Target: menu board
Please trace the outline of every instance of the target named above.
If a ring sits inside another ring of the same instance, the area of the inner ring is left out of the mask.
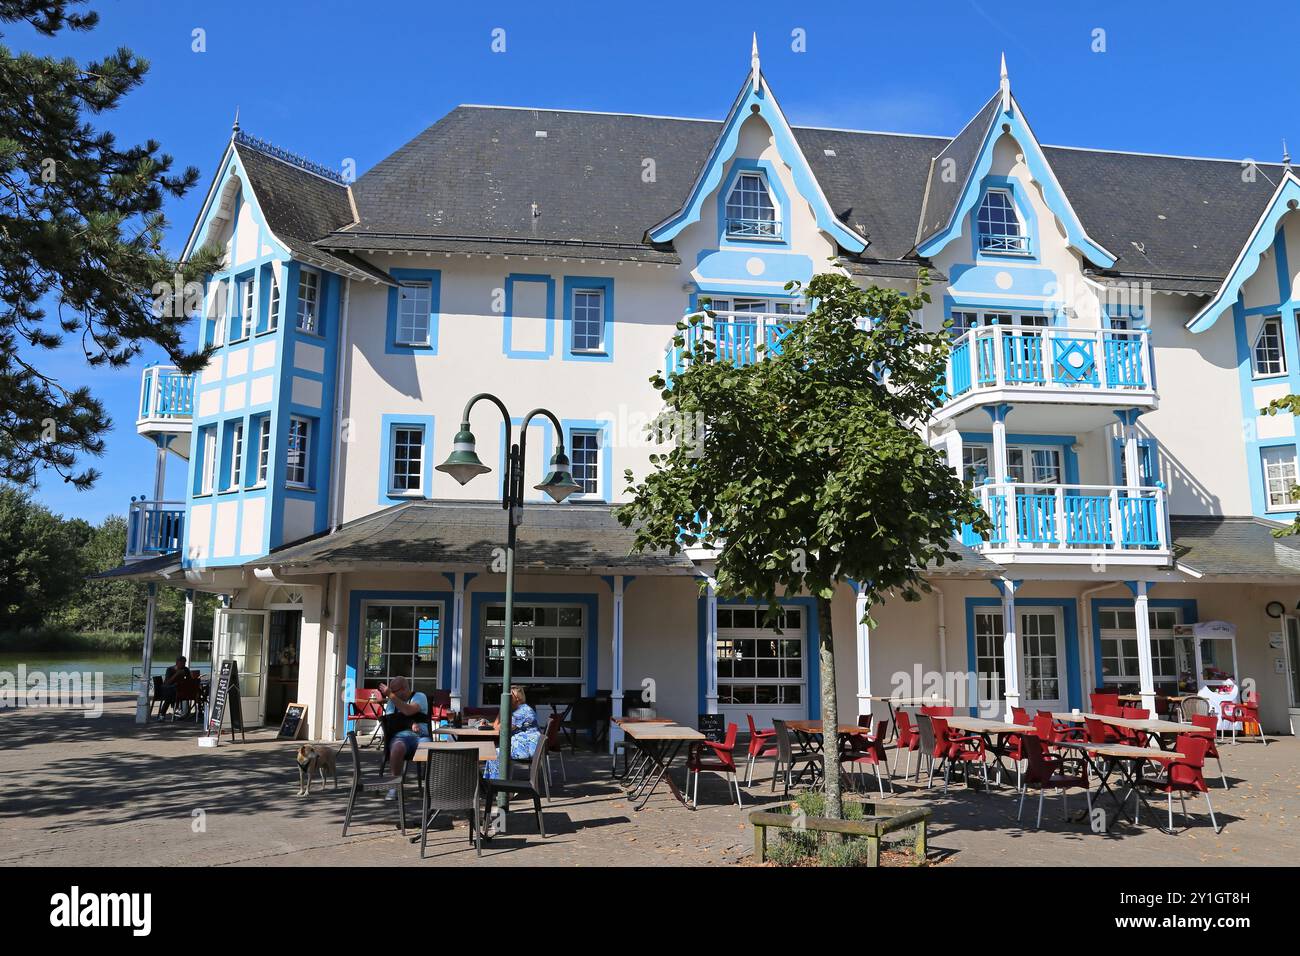
[[[304,735],[307,726],[305,719],[307,704],[293,703],[287,707],[281,724],[277,739],[295,740]]]
[[[698,714],[698,730],[704,735],[707,740],[720,743],[726,739],[726,719],[724,714]]]
[[[233,660],[223,660],[215,686],[212,693],[208,722],[208,733],[212,736],[220,736],[227,710],[229,710],[231,740],[233,744],[236,729],[240,732],[242,738],[244,733],[241,698],[239,692],[237,663]],[[230,691],[234,688],[233,697]]]

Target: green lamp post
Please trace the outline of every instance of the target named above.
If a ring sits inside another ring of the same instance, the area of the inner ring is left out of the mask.
[[[501,399],[489,393],[479,393],[470,399],[463,412],[460,429],[454,438],[452,453],[435,469],[449,475],[462,485],[492,470],[477,457],[475,438],[469,427],[470,415],[475,404],[481,400],[488,400],[499,409],[503,417],[508,451],[502,485],[502,508],[507,511],[505,606],[505,626],[500,713],[498,772],[508,773],[510,745],[510,693],[513,646],[514,561],[517,526],[521,524],[524,488],[524,467],[528,426],[534,417],[544,416],[554,425],[558,439],[548,472],[535,489],[544,492],[558,503],[581,488],[572,477],[569,460],[565,452],[563,427],[556,416],[548,410],[540,408],[530,411],[521,422],[518,443],[512,441],[512,419]],[[499,798],[502,807],[506,798],[503,793]]]

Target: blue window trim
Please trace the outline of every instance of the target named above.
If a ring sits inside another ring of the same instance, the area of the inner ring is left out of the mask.
[[[594,362],[613,362],[614,353],[614,279],[609,277],[566,276],[563,280],[563,294],[564,298],[562,330],[563,342],[563,358],[567,361]],[[603,293],[603,313],[602,350],[598,352],[574,352],[573,347],[573,295],[579,289],[600,289]]]
[[[540,447],[539,476],[545,474],[554,448],[553,427],[549,419],[543,416],[538,416],[532,420],[529,427],[535,430],[529,434],[529,447],[526,452],[538,457]],[[498,486],[502,477],[506,472],[506,459],[509,448],[506,439],[506,429],[504,422],[499,426]],[[525,501],[530,493],[535,501],[551,502],[550,497],[543,492],[536,491],[525,481]],[[522,421],[522,417],[513,417],[512,422],[514,439],[518,442]],[[529,462],[522,463],[526,477],[529,469]]]
[[[429,340],[427,345],[415,345],[397,344],[398,295],[400,290],[396,287],[388,288],[385,348],[386,354],[410,355],[438,355],[441,271],[436,270],[393,268],[388,270],[388,274],[399,283],[406,282],[428,282],[430,286]]]
[[[805,624],[805,659],[807,719],[814,720],[821,718],[819,638],[819,624],[817,614],[817,599],[811,596],[779,598],[777,603],[783,607],[799,607],[803,609]],[[698,713],[705,714],[707,703],[707,669],[713,665],[707,654],[707,595],[701,594],[697,600],[697,699]],[[718,597],[717,605],[732,605],[767,606],[752,598],[735,599]]]
[[[379,504],[388,505],[404,501],[432,498],[432,482],[435,417],[426,415],[384,414],[381,419],[381,437],[378,498]],[[421,491],[419,495],[391,491],[393,433],[399,427],[422,427],[424,432]]]
[[[1102,678],[1102,652],[1100,620],[1100,610],[1106,608],[1116,608],[1133,609],[1135,605],[1134,599],[1114,598],[1092,598],[1089,611],[1091,618],[1094,661],[1093,678]],[[1182,610],[1183,624],[1193,624],[1199,622],[1197,599],[1157,599],[1148,597],[1148,608],[1178,608]]]
[[[1150,480],[1143,484],[1153,484],[1160,479],[1160,466],[1157,441],[1152,438],[1137,438],[1141,464],[1146,468],[1140,468],[1140,477],[1145,470]],[[1115,485],[1122,486],[1126,484],[1121,458],[1125,441],[1122,437],[1112,437],[1112,471]]]
[[[1022,194],[1024,186],[1012,177],[989,175],[982,181],[977,200],[970,212],[971,254],[974,262],[1013,262],[1040,263],[1040,250],[1037,218]],[[978,214],[988,193],[995,190],[1006,193],[1023,223],[1025,229],[1027,249],[1023,252],[985,250],[980,248],[980,235],[978,225]]]
[[[1025,598],[1015,597],[1017,613],[1022,609],[1044,608],[1061,609],[1064,628],[1067,704],[1071,709],[1081,707],[1080,668],[1080,650],[1078,628],[1077,602],[1075,598]],[[965,602],[967,661],[967,672],[975,675],[977,666],[975,620],[976,609],[994,607],[1001,609],[1003,600],[999,597],[966,597]],[[1019,632],[1019,622],[1017,621],[1017,651],[1023,656],[1023,636]],[[970,716],[976,716],[978,712],[978,702],[969,707]]]
[[[515,592],[515,604],[577,604],[584,607],[586,630],[584,653],[584,678],[580,686],[584,688],[585,696],[592,696],[596,693],[598,676],[598,616],[600,595],[595,592]],[[480,698],[483,607],[488,604],[505,602],[505,592],[473,592],[468,594],[471,618],[469,632],[469,677],[463,698],[466,702]],[[491,701],[480,705],[489,707],[497,702]]]
[[[565,501],[602,501],[607,503],[612,501],[612,485],[614,469],[612,463],[612,422],[605,420],[561,419],[565,437],[566,451],[571,463],[573,459],[573,431],[594,432],[600,433],[599,481],[600,489],[597,495],[589,496],[577,494],[571,496]],[[548,429],[546,459],[543,465],[548,465],[554,450],[551,433]]]
[[[735,158],[722,187],[718,194],[717,205],[717,222],[719,249],[744,248],[789,249],[791,245],[789,215],[792,207],[772,161],[741,158]],[[741,173],[762,173],[774,204],[776,221],[782,227],[780,236],[772,239],[728,236],[726,209],[727,201]]]
[[[442,604],[439,639],[439,683],[448,685],[451,663],[450,635],[454,632],[455,622],[450,619],[454,614],[453,593],[446,591],[411,591],[354,589],[349,592],[348,647],[345,665],[345,688],[352,688],[350,699],[363,684],[360,662],[360,641],[361,607],[364,602],[382,603],[386,601],[395,602],[409,602],[416,601]],[[403,675],[409,678],[413,675]]]
[[[552,357],[554,350],[555,326],[555,302],[556,284],[554,278],[547,274],[510,273],[505,279],[505,312],[503,326],[503,354],[512,359],[537,360],[547,360]],[[513,341],[514,285],[520,282],[544,283],[546,294],[545,344],[542,351],[533,350],[514,349]]]

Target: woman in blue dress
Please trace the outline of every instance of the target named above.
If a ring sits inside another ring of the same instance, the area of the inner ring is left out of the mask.
[[[541,734],[535,711],[527,702],[524,688],[519,685],[512,685],[510,694],[511,708],[510,726],[511,730],[510,755],[511,759],[527,759],[534,755],[541,739]],[[501,778],[498,761],[487,761],[485,776],[492,778]],[[494,729],[500,731],[500,716],[493,723]]]

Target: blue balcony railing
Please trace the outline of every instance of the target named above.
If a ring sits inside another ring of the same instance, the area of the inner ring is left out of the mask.
[[[1148,332],[1140,330],[1084,329],[1058,327],[985,326],[967,331],[952,343],[946,379],[947,393],[953,400],[975,390],[1004,387],[1050,388],[1086,391],[1151,391],[1152,383]]]
[[[126,558],[131,561],[179,551],[182,545],[184,520],[184,502],[161,501],[133,498],[130,505],[128,517]]]
[[[193,414],[195,376],[181,373],[175,367],[154,365],[143,370],[138,423],[153,422],[188,421]]]
[[[1068,485],[1032,486],[1009,482],[1000,484],[990,481],[974,490],[980,503],[990,519],[992,528],[985,540],[968,525],[962,526],[961,537],[965,545],[988,550],[1016,550],[1037,551],[1068,550],[1115,552],[1167,551],[1168,533],[1165,491],[1162,484],[1146,487]]]
[[[691,326],[686,333],[685,347],[679,349],[671,343],[665,353],[666,371],[669,379],[683,368],[689,354],[704,336],[715,343],[717,359],[741,366],[752,364],[766,353],[779,355],[782,341],[795,323],[803,317],[797,313],[759,313],[718,311],[711,314],[703,324]]]

